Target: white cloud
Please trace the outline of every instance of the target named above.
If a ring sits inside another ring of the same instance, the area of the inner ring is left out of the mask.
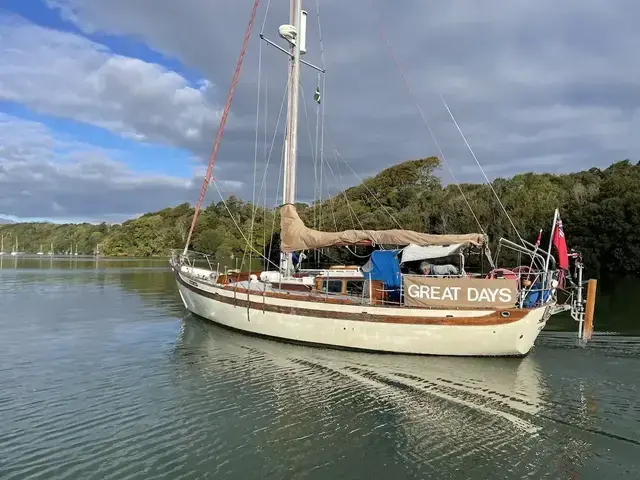
[[[549,0],[524,0],[516,2],[463,0],[405,1],[400,9],[395,3],[376,0],[373,12],[368,0],[349,2],[322,0],[321,5],[323,38],[328,71],[326,99],[327,123],[337,145],[359,173],[409,158],[437,153],[379,33],[375,18],[378,13],[406,76],[453,166],[464,172],[472,161],[441,103],[438,94],[444,94],[473,146],[496,174],[505,175],[528,169],[587,168],[634,155],[637,148],[634,113],[640,106],[640,65],[635,50],[640,41],[640,31],[636,27],[640,4],[631,0],[567,0],[560,3]],[[251,6],[238,2],[184,1],[177,7],[173,1],[83,0],[47,0],[81,29],[131,35],[203,72],[217,85],[228,84]],[[253,110],[255,99],[255,42],[252,56],[246,57],[244,92],[233,103],[239,115]],[[263,66],[270,74],[270,99],[280,100],[276,90],[280,85],[277,74],[286,68],[277,53],[268,48]],[[272,3],[265,32],[277,41],[276,27],[288,19],[286,2]],[[308,60],[319,63],[314,2],[306,4],[309,14]],[[315,88],[315,72],[305,74],[307,93]],[[308,176],[310,160],[303,151],[301,175]],[[463,175],[463,180],[479,180],[477,175]],[[252,142],[252,132],[246,132],[245,142]],[[307,143],[302,131],[301,150]],[[259,15],[256,30],[263,23]],[[551,165],[554,158],[563,164]]]
[[[115,152],[74,141],[66,141],[56,137],[45,125],[0,113],[0,209],[4,216],[52,218],[72,218],[90,220],[115,219],[125,219],[139,212],[157,210],[186,201],[193,201],[199,186],[199,180],[191,180],[162,175],[136,173],[123,163],[115,160],[111,157]]]
[[[638,26],[640,4],[630,0],[563,0],[522,0],[517,2],[464,0],[404,1],[401,9],[393,2],[374,1],[375,11],[371,11],[368,0],[353,1],[321,0],[322,28],[327,70],[327,90],[323,92],[328,136],[361,177],[399,161],[438,153],[379,34],[374,14],[378,13],[406,76],[460,181],[479,181],[480,174],[438,96],[444,94],[460,124],[490,176],[504,176],[523,171],[570,171],[605,165],[623,158],[634,158],[640,146],[636,129],[640,126],[640,65],[635,50],[640,41]],[[46,0],[84,32],[130,36],[202,73],[204,79],[192,84],[176,72],[133,58],[122,57],[80,36],[44,28],[6,17],[0,27],[0,95],[39,111],[101,126],[132,138],[187,147],[201,160],[208,154],[217,125],[219,110],[231,78],[251,6],[243,2],[213,2],[209,0]],[[41,165],[41,177],[31,184],[15,180],[14,195],[34,211],[38,197],[52,200],[51,212],[82,207],[87,212],[138,212],[179,202],[184,190],[181,180],[163,177],[148,181],[113,160],[111,153],[56,140],[49,131],[35,142],[0,134],[0,158],[10,158],[13,179],[21,167],[25,178],[33,175],[32,160],[48,158],[52,165]],[[228,126],[214,172],[224,188],[250,199],[254,156],[254,122],[257,79],[257,38],[254,34],[232,108],[233,119]],[[280,104],[286,71],[286,58],[265,46],[262,73],[269,80],[268,113],[272,129]],[[299,196],[310,200],[313,174],[305,115],[301,108],[298,181]],[[70,189],[95,200],[70,200],[46,182],[50,175],[93,182],[94,197],[80,185]],[[288,20],[288,2],[272,2],[265,33],[277,41],[277,26]],[[320,64],[314,1],[309,3],[308,61]],[[130,185],[140,185],[148,200],[104,193]],[[268,181],[270,201],[276,202],[275,186],[280,149],[277,144]],[[310,107],[317,74],[304,68],[304,91]],[[344,185],[358,182],[343,166]],[[22,132],[42,127],[21,122]],[[329,144],[324,149],[338,175]],[[315,112],[310,110],[312,138],[315,133]],[[0,213],[9,197],[0,192]],[[255,33],[261,28],[263,10],[256,22]],[[327,183],[340,183],[327,172]],[[8,176],[0,167],[0,183]]]
[[[36,111],[92,124],[134,139],[184,147],[203,152],[210,145],[210,138],[219,117],[219,110],[212,104],[211,83],[203,79],[194,87],[182,76],[159,65],[133,58],[116,55],[103,46],[80,36],[35,25],[13,16],[2,15],[0,21],[0,99],[21,103]]]

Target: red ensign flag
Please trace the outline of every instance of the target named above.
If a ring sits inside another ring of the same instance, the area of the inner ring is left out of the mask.
[[[558,217],[553,237],[553,244],[557,250],[558,256],[558,265],[560,269],[569,270],[569,262],[568,253],[565,236],[563,229],[563,225],[561,220],[559,216]]]

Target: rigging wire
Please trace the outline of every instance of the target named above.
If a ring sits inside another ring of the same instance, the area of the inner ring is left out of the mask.
[[[259,125],[260,119],[260,91],[262,83],[262,67],[263,45],[260,40],[259,45],[258,72],[258,82],[256,106],[255,138],[254,161],[253,177],[252,200],[252,212],[250,228],[250,246],[253,247],[253,242],[254,228],[257,209],[256,194],[256,181],[257,173]],[[271,0],[268,0],[266,7],[261,30],[262,35],[266,24],[271,3]],[[251,269],[253,248],[249,248],[249,270]],[[265,123],[266,121],[266,113],[267,109],[266,100],[267,91],[265,85]],[[241,270],[244,263],[246,253],[245,249],[241,266]],[[263,228],[263,245],[264,243],[264,235],[266,235],[266,229]],[[265,182],[261,184],[261,190],[258,194],[259,197]],[[266,148],[266,124],[265,126],[265,150]],[[266,207],[266,188],[264,192],[265,200],[265,209]],[[262,219],[266,221],[266,211]],[[265,174],[266,176],[266,167]]]
[[[289,81],[286,81],[280,108],[272,140],[266,160],[265,165],[261,188],[261,192],[264,192],[265,202],[265,209],[266,207],[266,179],[276,138],[288,92]],[[278,175],[278,181],[276,189],[276,205],[280,189],[282,178],[282,174],[284,159],[284,142],[282,146],[281,159]],[[274,211],[272,222],[268,255],[271,259],[272,245],[271,239],[275,230],[275,223],[276,215]],[[266,131],[266,118],[265,116],[265,133]],[[265,229],[265,236],[266,234],[266,227]]]
[[[334,172],[334,171],[329,162],[327,160],[327,165],[335,181],[340,185],[342,196],[344,197],[347,207],[352,225],[355,228],[357,222],[361,230],[365,230],[365,229],[352,207],[341,179],[338,179]],[[336,160],[337,165],[337,159],[334,151],[334,157]]]
[[[316,170],[317,158],[314,149],[314,147],[311,135],[311,126],[308,113],[307,103],[304,92],[304,88],[300,82],[300,88],[302,92],[303,102],[303,107],[306,123],[308,136],[312,159],[314,166],[314,177],[316,174]],[[317,142],[316,145],[317,148]],[[314,195],[315,198],[315,192]]]
[[[442,95],[440,95],[442,102],[460,134],[464,142],[475,161],[482,173],[486,181],[507,218],[519,239],[525,246],[524,241],[520,235],[518,230],[499,197],[492,184],[489,180],[485,172],[460,127],[453,114]]]
[[[337,221],[335,215],[335,211],[333,207],[333,204],[334,200],[333,196],[329,195],[329,193],[327,190],[327,195],[331,212],[335,230],[338,231]],[[328,185],[328,181],[324,181],[326,187],[327,183]],[[326,180],[326,170],[324,173],[325,179]],[[328,186],[327,189],[328,191]]]
[[[351,206],[346,193],[346,189],[344,185],[343,178],[338,160],[337,154],[337,150],[333,150],[333,154],[336,165],[337,172],[340,178],[339,182],[349,209],[353,213],[352,220],[352,224],[355,228],[355,222],[353,222],[353,218],[355,218],[361,229],[365,231],[365,229],[358,216],[355,212]]]
[[[318,103],[316,106],[316,114],[315,137],[315,145],[313,151],[314,184],[314,193],[313,197],[314,205],[318,198],[318,161],[319,137],[320,115],[320,106]],[[317,218],[317,205],[313,210],[313,224],[314,228],[318,229]],[[320,73],[318,73],[318,86],[320,83]]]
[[[417,110],[425,125],[442,159],[450,173],[457,187],[457,188],[485,239],[487,234],[475,213],[468,199],[462,189],[460,183],[457,179],[438,142],[421,108],[416,96],[411,88],[398,59],[391,45],[381,20],[375,8],[372,0],[368,0],[371,8],[374,12],[380,33],[395,64],[401,76],[408,93],[413,100]],[[487,259],[492,268],[497,267],[492,257],[488,243],[485,243],[484,249],[486,254]],[[516,229],[516,233],[522,242],[522,239]]]
[[[268,167],[266,167],[267,163],[268,147],[267,141],[268,123],[268,76],[265,80],[264,105],[265,103],[264,116],[264,130],[263,153],[265,164],[265,174]],[[263,193],[263,249],[266,244],[266,228],[264,228],[266,226],[267,208],[267,202],[266,189],[264,189]]]
[[[227,193],[227,198],[235,194],[227,190],[224,185],[214,179],[213,183],[224,207],[232,220],[236,228],[240,233],[250,249],[256,252],[261,257],[279,269],[279,266],[270,260],[271,249],[269,250],[269,254],[266,256],[249,243],[241,228],[240,227],[238,222],[231,212],[225,197],[222,193],[221,190]],[[281,187],[280,175],[276,190],[276,199],[279,194]],[[275,220],[276,216],[274,211],[272,226],[272,235],[275,228]],[[284,156],[284,145],[283,147],[282,156]],[[282,165],[279,173],[282,174]],[[274,203],[278,204],[277,199]]]
[[[259,134],[260,108],[262,77],[263,42],[259,40],[258,68],[257,81],[256,108],[255,131],[255,139],[254,158],[253,173],[252,196],[252,212],[249,237],[250,244],[253,245],[253,239],[255,220],[257,210],[256,193],[256,181],[257,173],[258,153],[259,141],[258,143]],[[249,269],[251,269],[252,259],[252,250],[249,250]],[[266,22],[269,5],[268,3],[263,22]],[[243,253],[243,259],[241,265],[241,270],[244,263],[245,256]]]
[[[266,246],[266,203],[267,193],[266,182],[276,138],[288,92],[289,81],[285,82],[283,95],[271,142],[267,152],[267,127],[268,119],[266,111],[266,99],[267,91],[265,85],[265,115],[264,119],[265,125],[265,166],[259,194],[263,194],[264,200],[263,245]],[[269,248],[267,253],[268,261],[279,269],[280,267],[270,260],[271,256],[273,243],[272,240],[275,229],[276,214],[274,210],[273,214],[269,244]],[[284,157],[284,143],[282,147],[281,159],[278,176],[278,181],[276,189],[276,205],[281,186]],[[268,0],[261,30],[261,35],[264,31],[271,1],[271,0]]]
[[[194,214],[185,245],[183,254],[186,255],[203,201],[206,194],[207,188],[212,178],[212,171],[224,131],[232,101],[242,67],[244,58],[251,34],[260,0],[254,0],[254,2],[245,34],[240,54],[238,58],[226,102],[220,122],[216,137],[210,157],[198,200],[194,212]]]
[[[350,215],[353,226],[355,227],[356,220],[360,227],[360,228],[364,230],[364,227],[360,221],[357,215],[351,206],[347,195],[346,194],[342,180],[342,175],[340,171],[338,161],[336,156],[336,167],[338,168],[338,172],[340,176],[340,180],[337,179],[333,170],[327,162],[327,166],[329,167],[331,172],[336,180],[342,188],[342,190]],[[305,115],[307,121],[307,125],[309,125],[309,122],[307,106],[306,97],[304,93],[304,88],[301,84],[300,87],[302,92],[303,100],[303,107]],[[308,128],[309,138],[310,145],[312,143],[311,138],[310,128]]]
[[[307,101],[304,92],[304,88],[302,84],[300,84],[303,100],[303,108],[305,116],[310,147],[311,147],[311,153],[314,169],[314,203],[316,199],[317,189],[317,165],[318,159],[317,155],[318,145],[319,108],[316,108],[316,135],[315,150],[311,136],[311,126],[308,113]],[[313,209],[313,225],[314,229],[318,228],[317,221],[317,211],[316,213],[317,203]],[[317,262],[317,255],[316,260]]]
[[[325,107],[327,94],[326,93],[326,73],[322,77],[322,94],[323,98],[321,107],[320,146],[320,174],[319,172],[320,182],[318,187],[319,197],[319,203],[320,207],[319,214],[319,223],[321,229],[323,224],[323,213],[322,208],[324,175],[323,177],[325,153],[324,147],[325,125]]]
[[[344,186],[342,183],[342,176],[338,166],[337,157],[336,158],[336,164],[340,176],[340,180],[337,179],[333,171],[327,161],[327,165],[330,169],[336,181],[340,183],[346,202],[350,215],[353,226],[355,227],[354,218],[360,226],[360,228],[364,230],[364,227],[360,221],[357,215],[351,206],[348,198],[344,190]],[[304,95],[304,89],[302,85],[300,85],[303,94],[303,98],[305,98],[303,102],[303,107],[308,127],[309,125],[309,120],[307,106],[306,97]],[[311,137],[310,128],[308,128],[309,136],[309,141],[311,145]],[[336,227],[337,230],[337,224]]]
[[[376,18],[379,27],[380,33],[397,68],[401,76],[405,86],[410,96],[414,102],[419,114],[429,133],[436,147],[440,156],[447,167],[455,182],[458,189],[482,234],[486,236],[486,233],[470,204],[460,185],[435,136],[421,108],[416,96],[411,88],[403,70],[392,47],[380,18],[375,8],[372,0],[368,0],[371,8]]]
[[[313,206],[313,225],[314,229],[321,230],[320,221],[322,206],[319,200],[320,196],[320,183],[318,175],[319,170],[318,165],[321,161],[319,149],[320,126],[321,120],[320,116],[322,99],[320,97],[315,107],[316,112],[315,137],[315,144],[313,152],[314,183]],[[314,260],[317,265],[319,262],[319,254],[318,250],[314,250]],[[317,78],[317,89],[320,89],[321,79],[321,73],[318,71]],[[325,121],[323,117],[321,121]]]
[[[281,155],[281,159],[278,176],[278,182],[276,188],[276,198],[278,198],[282,184],[282,173],[284,165],[285,146],[283,142]],[[275,210],[274,210],[273,214],[269,246],[267,257],[271,258],[273,243],[272,241],[275,230],[275,222],[277,216]],[[280,266],[275,265],[279,270]]]
[[[316,156],[314,160],[314,174],[315,180],[317,185],[317,173],[315,170],[317,168],[318,154],[317,150],[318,146],[318,128],[321,123],[320,156],[320,186],[315,186],[319,197],[318,207],[320,210],[318,225],[322,229],[322,196],[323,192],[322,185],[323,179],[322,168],[324,164],[324,136],[327,134],[324,122],[325,119],[324,110],[326,102],[326,73],[322,75],[318,73],[318,81],[319,87],[322,79],[322,85],[321,90],[323,99],[320,103],[320,108],[316,106]],[[320,9],[319,0],[316,0],[316,8],[321,61],[321,68],[325,70],[325,57],[320,16]],[[367,190],[375,199],[385,211],[400,228],[403,228],[397,220],[380,201],[378,197],[365,185]],[[339,169],[337,159],[340,158],[362,183],[362,180],[355,172],[338,151],[334,145],[333,149],[337,167]],[[330,206],[336,230],[337,230],[337,223],[333,209],[332,203],[330,200]],[[358,218],[353,211],[345,194],[345,198],[350,212],[354,214],[356,219]],[[321,122],[318,121],[318,113],[322,110]],[[314,209],[314,225],[316,221],[316,209]],[[360,221],[358,220],[360,227],[364,229]],[[336,176],[331,168],[331,174]],[[358,256],[355,252],[351,252],[353,255]],[[305,105],[305,115],[306,113],[306,103]],[[329,137],[329,141],[333,143]]]
[[[218,183],[214,178],[212,183],[221,198],[223,204],[234,224],[240,233],[250,249],[256,252],[260,256],[270,263],[274,265],[279,268],[276,264],[269,259],[265,257],[263,253],[259,252],[254,246],[249,243],[249,241],[243,232],[231,211],[230,210],[227,203],[218,187]]]
[[[358,217],[355,213],[351,206],[347,195],[343,185],[341,181],[337,177],[334,172],[329,162],[327,160],[326,164],[334,179],[339,186],[340,184],[342,196],[344,196],[347,207],[352,224],[355,228],[355,224],[354,217],[360,226],[362,230],[365,230]],[[337,158],[336,161],[337,164]]]
[[[276,138],[282,115],[286,101],[288,90],[288,82],[289,81],[285,82],[285,86],[282,100],[273,135],[266,162],[265,163],[265,169],[263,175],[261,186],[259,193],[259,196],[264,191],[266,195],[266,181],[268,170],[272,156]]]
[[[271,3],[271,0],[268,0],[267,3],[265,10],[265,12],[261,28],[261,34],[265,32],[264,31],[266,24],[270,7]]]
[[[338,174],[341,176],[339,181],[327,161],[327,164],[336,181],[339,182],[343,192],[349,212],[353,226],[355,227],[354,218],[358,223],[363,231],[365,229],[357,215],[353,209],[346,194],[342,180],[342,174],[338,165],[338,159],[336,156],[336,166],[338,169]],[[309,138],[309,144],[312,145],[311,135],[311,131],[307,106],[306,98],[304,94],[304,87],[300,85],[304,99],[303,101],[303,105],[305,116],[307,123]],[[364,257],[359,255],[356,253],[351,251],[347,245],[346,249],[353,255],[359,258],[368,258],[368,256]],[[332,208],[334,222],[336,225],[336,231],[338,228],[335,218],[335,213]],[[335,151],[333,156],[339,152]],[[314,159],[314,165],[316,162],[315,157]]]
[[[266,181],[266,177],[275,144],[275,141],[280,123],[287,95],[288,88],[288,82],[285,82],[285,86],[283,96],[272,139],[267,156],[266,164],[261,187],[258,196],[263,195],[265,208],[264,215],[264,223],[266,226],[266,188],[264,188]],[[276,192],[275,202],[277,205],[277,199],[280,192],[281,179],[282,175],[282,163],[281,161],[278,177],[278,182]],[[271,236],[275,230],[275,212],[274,214],[271,229]],[[218,189],[222,201],[228,211],[229,211],[224,198]],[[266,244],[266,227],[263,233],[263,244]],[[267,126],[266,113],[265,115],[265,140],[267,134]],[[234,221],[235,225],[240,232],[244,237],[243,233],[238,224]],[[248,242],[250,252],[251,251],[255,250],[251,243]],[[253,220],[255,217],[255,209],[252,215],[252,230],[253,228]],[[267,149],[267,142],[265,141],[265,152]],[[260,257],[266,258],[263,253]],[[269,259],[270,255],[271,250],[269,250]],[[244,254],[243,257],[243,261],[242,266],[244,262]],[[226,190],[221,186],[223,190]]]
[[[285,82],[285,86],[279,111],[270,145],[267,152],[267,124],[266,105],[265,109],[265,166],[260,190],[258,196],[262,195],[264,199],[264,215],[263,226],[266,227],[266,201],[267,197],[266,180],[278,131],[280,124],[288,91],[288,82]],[[278,181],[276,191],[275,203],[277,206],[277,200],[280,190],[282,175],[282,162],[281,160],[278,176]],[[275,222],[276,216],[274,211],[271,228],[271,238],[275,230]],[[266,233],[267,229],[263,228],[263,245],[266,245]],[[253,219],[256,215],[254,210],[252,221],[252,230],[253,228]],[[271,242],[268,255],[270,259],[271,251]],[[284,144],[283,149],[282,155],[284,155]]]
[[[266,240],[267,196],[266,181],[277,134],[288,92],[288,80],[285,84],[283,95],[270,146],[267,148],[267,128],[268,124],[267,107],[267,79],[265,79],[265,89],[264,144],[265,165],[260,190],[258,195],[262,194],[264,199],[263,226],[263,247],[266,247]],[[267,256],[266,258],[263,251],[262,257],[277,268],[281,268],[270,260],[273,246],[272,238],[275,231],[275,225],[276,215],[273,211],[272,223]],[[276,205],[280,191],[284,158],[284,143],[281,158],[278,176],[278,181],[276,189]],[[266,24],[271,3],[271,0],[268,0],[262,25],[261,32],[263,35]],[[256,149],[257,147],[257,138],[256,140]],[[255,177],[254,179],[254,188],[255,186]],[[253,219],[252,221],[252,229],[253,227]]]
[[[339,183],[342,188],[342,192],[346,201],[347,206],[351,219],[353,226],[355,227],[354,217],[358,223],[363,231],[364,228],[355,212],[352,208],[350,204],[343,185],[341,181],[338,180],[327,160],[327,164],[335,180]],[[304,88],[301,84],[300,87],[302,92],[303,102],[303,107],[308,124],[308,113],[307,106],[306,97],[304,93]],[[336,165],[338,169],[338,162],[336,157]],[[311,144],[310,131],[309,133],[309,139]],[[340,176],[341,174],[339,170]]]
[[[323,72],[322,77],[321,93],[322,97],[320,106],[321,114],[320,137],[320,184],[318,189],[319,195],[319,228],[322,229],[323,222],[322,219],[322,197],[323,175],[324,144],[325,122],[326,89],[326,73]],[[316,13],[318,29],[318,34],[321,62],[321,68],[326,72],[325,61],[325,55],[323,41],[320,12],[320,0],[316,0]]]
[[[333,148],[334,154],[338,156],[345,164],[358,180],[364,186],[367,191],[377,202],[395,223],[400,229],[405,229],[404,228],[389,209],[389,208],[382,203],[377,195],[370,189],[359,175],[355,171],[337,149],[332,139],[327,132],[327,137]]]

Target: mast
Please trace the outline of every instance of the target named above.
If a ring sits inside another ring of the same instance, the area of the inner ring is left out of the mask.
[[[302,15],[301,0],[290,0],[290,24],[293,30],[287,39],[290,45],[289,50],[291,59],[288,78],[287,126],[285,134],[285,147],[283,177],[283,204],[295,204],[295,189],[297,154],[297,139],[300,65],[301,45],[304,41],[304,32],[301,28],[302,22]],[[281,253],[281,272],[289,275],[293,269],[292,253]],[[288,26],[282,26],[280,30],[283,37],[283,28]]]
[[[291,60],[288,80],[289,84],[288,93],[287,116],[287,128],[285,134],[285,153],[283,175],[284,176],[283,203],[295,203],[295,184],[297,156],[297,134],[299,91],[301,42],[300,37],[301,11],[301,0],[290,0],[290,21],[296,32],[293,42],[290,42],[290,48]]]

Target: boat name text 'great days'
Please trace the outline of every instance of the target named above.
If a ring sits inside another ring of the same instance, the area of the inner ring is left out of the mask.
[[[404,276],[405,304],[413,306],[431,306],[504,307],[513,307],[517,300],[517,285],[515,280],[503,279],[441,278],[414,276]]]

